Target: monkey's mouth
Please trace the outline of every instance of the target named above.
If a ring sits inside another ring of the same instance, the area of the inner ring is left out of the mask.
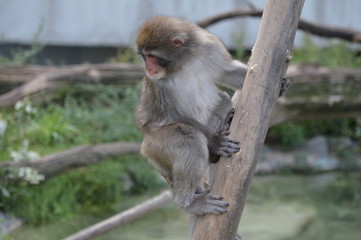
[[[144,54],[146,55],[142,55],[145,62],[145,68],[147,76],[152,79],[159,79],[165,75],[165,70],[163,66],[165,63],[166,65],[165,60],[159,58],[153,55],[149,54]],[[162,65],[161,64],[159,63],[162,63]]]
[[[165,71],[164,69],[159,67],[159,69],[149,68],[146,66],[146,71],[145,71],[148,78],[149,78],[153,80],[158,80],[164,77],[165,75]]]

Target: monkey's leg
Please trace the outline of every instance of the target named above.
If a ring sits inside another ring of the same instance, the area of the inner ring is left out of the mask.
[[[174,199],[177,205],[191,213],[199,215],[204,214],[221,214],[227,212],[228,203],[222,200],[222,197],[211,193],[203,188],[202,179],[205,173],[206,168],[208,164],[208,156],[207,139],[202,133],[193,127],[182,124],[178,124],[178,131],[176,139],[181,139],[181,144],[177,140],[178,145],[176,145],[174,150],[178,153],[174,155],[172,170],[173,187]]]

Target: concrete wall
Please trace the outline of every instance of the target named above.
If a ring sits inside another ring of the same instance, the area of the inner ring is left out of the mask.
[[[260,8],[264,6],[264,0],[167,0],[0,0],[0,38],[2,43],[15,43],[28,44],[33,40],[37,32],[41,28],[38,41],[47,45],[74,46],[116,46],[132,44],[137,29],[142,22],[149,17],[161,14],[184,17],[192,21],[196,21],[221,12],[237,8],[246,7],[249,2]],[[361,31],[361,0],[306,0],[301,18],[319,23],[352,28]],[[219,36],[229,47],[233,47],[235,37],[243,36],[245,46],[249,48],[254,45],[260,19],[247,17],[222,22],[207,29]],[[299,45],[302,41],[302,35],[298,32],[295,45]]]

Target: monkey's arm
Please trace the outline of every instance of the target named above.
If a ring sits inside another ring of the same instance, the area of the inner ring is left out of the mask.
[[[233,60],[232,64],[227,68],[226,68],[222,78],[221,79],[219,83],[222,85],[236,89],[241,89],[243,85],[246,75],[248,69],[247,65],[244,64],[237,60]],[[282,79],[281,89],[280,90],[279,97],[284,96],[290,84],[291,83],[289,79],[285,77],[285,78]]]
[[[248,69],[247,65],[244,64],[237,60],[232,60],[231,64],[228,64],[225,68],[220,80],[219,79],[219,84],[236,89],[241,89],[243,85],[246,75]]]
[[[204,134],[207,140],[207,145],[210,155],[210,161],[214,163],[218,161],[220,156],[230,157],[232,152],[233,153],[240,151],[239,142],[228,136],[230,132],[229,131],[230,124],[234,113],[234,109],[231,109],[224,119],[222,124],[215,134],[210,131],[202,124],[196,120],[191,118],[185,118],[179,119],[179,122],[184,124],[189,125],[194,127]]]

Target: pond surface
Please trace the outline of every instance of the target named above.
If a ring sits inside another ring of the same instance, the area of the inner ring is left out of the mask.
[[[361,240],[361,184],[359,175],[348,176],[331,174],[314,176],[255,176],[247,201],[238,232],[246,240],[307,240],[311,239],[324,240]],[[100,240],[179,240],[190,239],[188,227],[188,215],[177,208],[171,203],[160,209],[136,221],[95,239]],[[59,240],[79,230],[130,207],[134,204],[138,203],[148,197],[130,199],[116,205],[106,213],[88,215],[82,214],[69,219],[37,227],[27,226],[22,227],[11,235],[14,240]]]

